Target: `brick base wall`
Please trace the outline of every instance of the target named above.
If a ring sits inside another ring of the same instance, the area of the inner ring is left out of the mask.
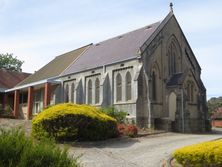
[[[212,126],[215,127],[222,127],[222,120],[213,120],[212,122]]]

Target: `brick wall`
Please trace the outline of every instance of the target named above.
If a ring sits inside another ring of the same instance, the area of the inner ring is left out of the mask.
[[[212,126],[215,127],[222,127],[222,120],[212,120]]]

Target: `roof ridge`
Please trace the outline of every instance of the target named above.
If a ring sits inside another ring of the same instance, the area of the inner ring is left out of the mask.
[[[79,58],[80,57],[86,52],[87,52],[87,50],[94,44],[92,43],[90,44],[85,46],[86,48],[81,54],[77,56],[77,58],[72,61],[59,75],[60,77],[63,73],[64,72],[72,65],[72,64],[76,62]],[[85,47],[80,47],[83,48]]]
[[[78,58],[78,55],[79,53],[76,52],[82,52],[83,48],[85,51],[85,48],[93,44],[88,44],[90,45],[86,45],[71,51],[58,56],[57,56],[42,67],[39,69],[34,73],[22,81],[18,83],[15,87],[23,85],[28,82],[35,82],[32,80],[36,80],[37,77],[38,81],[40,79],[45,79],[53,77],[60,76],[63,71],[67,68],[67,66],[70,66],[75,59],[75,54]],[[60,68],[56,70],[56,73],[52,68],[55,64],[55,62],[57,62],[61,60],[61,59],[66,60],[66,59],[70,60],[66,62],[65,65],[65,66],[60,66]],[[47,71],[45,70],[48,69]],[[55,72],[52,72],[53,71]]]
[[[19,71],[13,71],[6,69],[0,69],[0,71],[7,72],[7,73],[11,73],[24,74],[33,74],[31,73]]]
[[[88,46],[93,45],[93,43],[91,43],[86,45],[85,45],[78,48],[64,53],[54,57],[54,59],[58,57],[63,56],[70,53],[78,50]]]

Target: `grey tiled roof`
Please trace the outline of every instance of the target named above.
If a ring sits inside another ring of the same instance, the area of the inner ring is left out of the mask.
[[[150,37],[160,24],[162,22],[158,22],[142,28],[136,30],[110,39],[93,45],[85,52],[71,65],[61,74],[65,75],[82,71],[91,69],[105,65],[126,60],[133,58],[135,58],[139,55],[137,55],[139,49],[148,38]]]

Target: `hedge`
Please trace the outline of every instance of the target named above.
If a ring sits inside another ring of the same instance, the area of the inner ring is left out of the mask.
[[[52,140],[46,139],[38,141],[33,140],[32,138],[25,136],[25,132],[20,129],[12,129],[8,130],[0,129],[0,166],[3,167],[43,167],[41,166],[48,167],[77,167],[81,166],[77,163],[78,158],[70,158],[68,155],[68,150],[66,149],[60,149]]]
[[[49,107],[36,116],[32,121],[32,135],[35,137],[40,138],[43,136],[49,136],[54,138],[58,141],[64,141],[85,140],[101,140],[117,136],[118,133],[117,128],[117,121],[109,116],[105,114],[100,111],[95,107],[87,105],[81,105],[70,103],[65,103]]]
[[[211,166],[216,167],[222,166],[222,140],[215,140],[217,141],[202,142],[204,143],[196,144],[188,146],[178,149],[173,153],[173,157],[181,164],[185,166],[196,167],[208,166],[211,167]]]

